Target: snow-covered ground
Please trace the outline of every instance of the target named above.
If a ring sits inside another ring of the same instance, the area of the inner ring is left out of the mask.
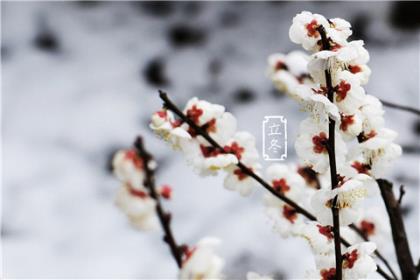
[[[173,211],[175,236],[182,242],[192,244],[205,235],[216,236],[224,240],[219,252],[227,261],[225,271],[228,279],[242,279],[249,269],[281,278],[298,278],[314,264],[305,242],[292,239],[284,240],[273,231],[271,223],[264,214],[261,199],[264,190],[259,190],[248,199],[222,189],[222,177],[198,178],[184,162],[180,154],[173,152],[150,132],[147,126],[148,116],[160,107],[157,88],[165,88],[180,105],[194,95],[224,105],[238,117],[240,128],[254,133],[261,146],[261,121],[265,115],[285,115],[289,122],[289,163],[296,161],[293,145],[297,125],[304,117],[292,100],[273,94],[271,82],[266,76],[266,57],[273,52],[287,52],[299,47],[289,42],[288,31],[292,17],[303,9],[357,22],[359,33],[366,42],[371,55],[370,67],[374,71],[366,91],[383,99],[413,106],[419,105],[419,43],[417,33],[406,33],[390,27],[386,16],[390,11],[390,3],[310,3],[172,3],[169,9],[148,4],[115,2],[91,4],[72,2],[2,3],[2,65],[3,171],[2,206],[3,276],[13,278],[175,278],[176,268],[159,233],[144,233],[133,230],[112,202],[118,183],[107,170],[110,154],[118,148],[129,146],[137,134],[144,135],[149,150],[154,153],[159,163],[158,182],[171,184],[175,190],[174,200],[164,205]],[[400,158],[387,177],[397,185],[404,184],[407,192],[404,201],[408,209],[406,224],[415,258],[419,256],[418,244],[419,224],[419,145],[420,125],[417,119],[417,135],[414,129],[416,118],[407,113],[386,109],[387,126],[401,133],[397,142],[416,151]],[[393,247],[381,248],[393,259]],[[163,77],[158,74],[163,66]]]

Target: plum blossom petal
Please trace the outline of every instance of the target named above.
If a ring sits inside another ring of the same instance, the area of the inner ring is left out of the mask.
[[[220,243],[220,239],[207,237],[200,240],[192,249],[188,249],[186,253],[186,257],[182,264],[179,274],[179,279],[183,279],[187,280],[194,279],[222,279],[221,271],[224,265],[224,260],[215,254],[215,249]]]

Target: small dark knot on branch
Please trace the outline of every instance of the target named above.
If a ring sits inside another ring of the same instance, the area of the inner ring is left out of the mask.
[[[401,206],[402,201],[403,197],[405,194],[405,189],[403,185],[401,185],[399,190],[400,194],[399,192],[398,204]]]

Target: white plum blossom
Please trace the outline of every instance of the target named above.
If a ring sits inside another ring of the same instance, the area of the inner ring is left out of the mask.
[[[364,198],[368,196],[368,189],[362,180],[358,180],[354,178],[340,183],[335,189],[325,188],[318,190],[312,198],[312,206],[315,211],[315,214],[319,222],[324,225],[333,225],[332,213],[331,210],[333,206],[334,199],[337,195],[337,206],[339,210],[339,218],[341,226],[346,226],[356,221],[360,215],[360,206]]]
[[[181,126],[182,123],[178,120],[176,120],[172,112],[165,109],[162,109],[152,115],[151,120],[150,127],[157,135],[161,137],[166,141],[172,144],[173,148],[178,149],[180,146],[181,141],[185,141],[186,140],[191,139],[191,135]]]
[[[239,161],[235,155],[225,153],[220,149],[215,148],[211,146],[207,146],[196,141],[190,141],[188,142],[184,142],[181,147],[186,159],[187,163],[193,167],[196,172],[202,176],[212,175],[216,175],[218,170],[228,167],[233,164],[235,164]]]
[[[207,237],[200,240],[195,246],[190,249],[186,249],[185,256],[179,274],[179,279],[191,280],[218,279],[222,279],[221,271],[224,265],[224,260],[215,254],[215,249],[220,243],[220,239]]]
[[[195,97],[188,101],[183,113],[197,125],[204,129],[210,136],[220,144],[223,145],[232,137],[236,130],[236,118],[232,114],[225,112],[225,108],[222,106],[217,104],[213,104],[203,100],[200,100]],[[197,137],[198,141],[204,145],[208,145],[207,141],[203,137],[198,135],[192,128],[187,128],[192,137]],[[185,127],[189,127],[186,123]]]
[[[334,239],[333,230],[332,226],[328,225],[325,226],[317,222],[310,221],[308,222],[302,223],[294,228],[293,233],[294,236],[301,237],[306,240],[309,244],[312,250],[315,255],[321,254],[325,255],[326,254],[334,254]]]
[[[363,127],[363,117],[360,112],[356,111],[352,114],[348,115],[341,114],[341,119],[338,125],[339,129],[340,132],[343,137],[344,140],[348,141],[352,140],[358,136],[362,131]]]
[[[328,141],[328,125],[318,123],[311,118],[307,118],[300,124],[298,136],[295,143],[295,148],[298,155],[305,165],[309,166],[314,170],[323,174],[328,169],[329,165],[328,151],[326,145],[326,141]],[[344,164],[347,148],[340,134],[336,132],[335,134],[336,154],[336,162],[338,167]]]
[[[255,180],[244,172],[238,166],[232,166],[226,169],[227,174],[224,180],[224,187],[229,190],[238,192],[242,196],[247,196],[251,194],[256,184],[257,184]],[[256,163],[252,165],[247,165],[248,169],[257,174],[259,174],[258,170],[262,167],[259,163]]]
[[[362,141],[358,146],[354,147],[349,154],[352,161],[352,166],[360,173],[368,174],[374,177],[378,178],[384,174],[392,162],[402,154],[402,148],[397,144],[393,143],[398,134],[394,131],[386,128],[383,128],[376,132],[374,131],[367,135],[363,135]]]
[[[273,189],[277,192],[282,194],[295,201],[304,202],[309,190],[305,186],[305,181],[296,171],[284,164],[273,164],[267,168],[266,175],[267,181],[271,184]],[[274,221],[275,225],[282,236],[288,236],[296,225],[302,222],[303,218],[294,208],[273,195],[274,194],[266,194],[264,201],[266,208],[267,215]]]
[[[297,44],[301,44],[304,49],[310,51],[316,51],[320,49],[320,47],[318,43],[321,38],[320,34],[317,29],[321,25],[325,27],[329,26],[327,19],[323,16],[318,14],[314,14],[304,11],[296,15],[293,19],[293,23],[289,30],[289,36],[292,42]]]
[[[376,249],[376,246],[374,242],[364,242],[351,246],[347,248],[343,255],[343,264],[342,262],[343,270],[343,275],[344,279],[357,279],[368,278],[371,273],[375,272],[377,268],[376,264],[374,260],[371,256]]]
[[[386,214],[383,209],[378,207],[372,207],[364,209],[363,213],[355,224],[363,233],[368,239],[374,242],[379,246],[387,246],[389,235],[390,237],[390,227],[385,218]],[[358,237],[359,242],[363,241],[362,237]]]
[[[342,271],[343,273],[342,278],[346,280],[365,279],[369,277],[371,273],[376,271],[377,267],[375,262],[371,256],[376,249],[375,243],[371,242],[363,242],[349,247],[343,252],[342,259]],[[317,270],[307,272],[307,278],[312,279],[330,280],[335,279],[336,273],[334,253],[325,255],[323,254],[316,255],[316,264]]]
[[[274,54],[270,55],[268,59],[269,69],[269,74],[273,82],[277,89],[287,94],[293,98],[295,98],[294,90],[298,85],[303,84],[312,84],[312,81],[307,71],[307,65],[309,60],[309,56],[303,52],[297,51],[292,51],[286,55],[279,53]]]
[[[128,185],[132,188],[140,190],[144,189],[143,183],[145,178],[144,169],[144,163],[143,159],[139,157],[134,149],[130,149],[126,150],[120,150],[114,155],[112,163],[113,171],[117,178],[121,181]]]
[[[355,77],[348,71],[342,71],[337,74],[337,79],[335,85],[334,83],[335,89],[334,100],[340,110],[341,113],[348,115],[354,114],[363,105],[366,95],[364,89],[360,85],[360,81]]]
[[[158,221],[156,215],[156,201],[148,195],[148,193],[142,190],[134,189],[127,185],[123,184],[118,191],[115,199],[115,203],[128,218],[131,224],[136,228],[140,230],[151,230],[156,229],[158,225]]]
[[[363,133],[367,135],[373,131],[376,131],[383,128],[385,123],[383,115],[384,115],[384,112],[382,104],[379,99],[371,95],[366,95],[364,102],[360,109],[364,119],[363,122]]]
[[[310,112],[312,119],[325,123],[329,117],[339,122],[340,120],[339,110],[338,110],[337,106],[330,101],[325,94],[324,88],[319,88],[314,85],[311,87],[307,85],[298,85],[295,89],[295,95],[297,100],[301,104],[304,111]]]
[[[221,117],[224,112],[225,112],[225,108],[221,105],[215,104],[210,103],[204,100],[200,100],[196,97],[194,97],[188,101],[186,105],[184,110],[184,114],[188,116],[196,125],[202,126],[206,124],[214,119]]]

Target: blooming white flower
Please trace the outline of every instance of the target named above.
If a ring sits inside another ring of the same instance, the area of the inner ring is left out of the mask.
[[[173,148],[178,149],[181,141],[191,139],[191,135],[186,131],[184,127],[181,126],[183,122],[176,120],[172,112],[165,109],[162,109],[152,115],[151,122],[149,126],[154,132],[167,142],[171,143]]]
[[[127,185],[122,185],[118,191],[116,196],[115,203],[128,217],[131,224],[136,228],[140,230],[151,230],[156,228],[158,224],[156,213],[156,201],[149,196],[147,192],[142,190],[134,189]]]
[[[332,226],[327,225],[325,226],[317,222],[310,221],[308,222],[302,223],[295,227],[293,231],[293,235],[296,236],[301,237],[307,240],[312,250],[315,255],[320,254],[329,254],[334,253],[334,239],[333,230]]]
[[[305,188],[305,181],[296,171],[284,164],[272,164],[267,169],[266,174],[267,180],[275,191],[282,194],[295,201],[304,202],[308,190],[310,189]],[[294,208],[281,200],[272,194],[266,194],[264,198],[265,207],[267,207],[266,212],[269,217],[272,218],[281,235],[284,236],[288,236],[291,232],[293,227],[303,221],[303,219]]]
[[[340,131],[342,135],[344,140],[348,141],[352,140],[356,137],[362,132],[363,126],[363,118],[360,112],[356,111],[355,110],[355,114],[347,115],[341,114],[341,119],[338,125]]]
[[[331,211],[334,199],[337,195],[337,204],[339,211],[340,226],[346,226],[356,221],[360,215],[360,204],[363,199],[368,196],[368,190],[363,181],[355,179],[351,179],[340,183],[339,186],[334,189],[328,189],[326,188],[318,190],[312,198],[312,206],[315,211],[315,215],[320,223],[324,225],[333,225],[333,221]]]
[[[362,84],[366,84],[370,76],[371,72],[370,68],[366,64],[369,60],[369,54],[363,46],[364,42],[360,40],[356,41],[352,41],[332,50],[324,50],[313,54],[308,64],[308,71],[315,82],[325,86],[326,85],[325,74],[325,70],[329,70],[334,82],[337,78],[336,76],[340,71],[348,70],[350,74]]]
[[[376,131],[384,127],[384,112],[382,104],[379,99],[371,95],[366,95],[364,100],[364,104],[361,106],[360,110],[364,118],[363,125],[363,130],[364,134],[368,134],[372,131]]]
[[[203,126],[214,119],[221,117],[225,110],[224,106],[219,105],[210,103],[204,100],[201,100],[196,97],[194,97],[188,101],[186,105],[184,110],[184,114],[189,118],[196,124],[199,126]]]
[[[370,274],[376,271],[376,264],[371,255],[376,249],[375,243],[371,242],[364,242],[348,247],[344,252],[342,256],[343,260],[342,265],[343,279],[347,280],[362,279],[368,278]],[[336,272],[335,265],[334,253],[325,255],[323,254],[316,255],[316,262],[317,270],[308,272],[307,275],[310,279],[317,279],[328,280],[335,279]]]
[[[248,272],[247,275],[247,280],[272,280],[274,279],[269,276],[264,276],[254,272]]]
[[[181,146],[185,156],[187,163],[192,166],[197,173],[202,176],[216,175],[219,170],[223,168],[226,168],[233,164],[237,164],[238,160],[236,156],[232,154],[225,153],[221,150],[213,147],[214,146],[207,146],[196,141],[190,141],[186,142]]]
[[[296,98],[294,91],[297,86],[301,84],[312,84],[312,81],[310,77],[307,72],[307,65],[309,60],[309,56],[302,52],[298,51],[292,51],[286,55],[278,53],[270,55],[268,59],[269,69],[269,74],[276,88],[281,91],[284,92],[293,98]]]
[[[309,166],[317,172],[323,173],[328,169],[329,165],[328,151],[325,144],[328,139],[328,128],[327,123],[317,123],[311,118],[307,118],[300,124],[298,137],[295,143],[295,147],[297,154],[304,164]],[[336,162],[338,168],[344,163],[346,152],[347,154],[347,148],[340,134],[336,132],[335,139]]]
[[[306,76],[307,72],[307,65],[309,60],[309,56],[303,52],[299,51],[293,51],[285,55],[280,53],[273,54],[268,57],[269,71],[271,75],[276,73],[280,71],[286,71],[293,75],[297,79],[303,76]]]
[[[361,143],[352,149],[352,150],[349,154],[353,167],[359,171],[359,173],[364,173],[369,174],[377,178],[384,174],[391,163],[403,153],[401,147],[391,141],[394,141],[398,134],[394,131],[386,128],[382,128],[378,132],[373,131],[367,135],[363,135]]]
[[[385,218],[386,214],[382,208],[376,207],[371,207],[364,210],[363,213],[355,224],[363,233],[370,240],[376,243],[379,247],[388,245],[388,239],[390,235],[390,227]],[[364,240],[360,237],[358,237],[359,243]]]
[[[377,267],[375,262],[371,256],[376,249],[376,244],[372,242],[363,242],[358,244],[351,246],[347,248],[343,255],[343,264],[342,262],[343,269],[343,273],[344,279],[359,279],[368,278],[370,274],[376,271]]]
[[[221,279],[221,271],[224,265],[224,261],[220,257],[215,254],[214,250],[220,243],[219,239],[207,237],[202,239],[198,242],[196,246],[186,252],[186,257],[182,264],[179,274],[179,279],[192,280],[217,279]]]
[[[254,188],[257,183],[254,179],[243,172],[240,168],[235,166],[231,166],[226,169],[227,174],[224,180],[224,187],[229,190],[236,191],[243,196],[247,196],[251,194]],[[252,164],[254,165],[247,165],[247,167],[257,174],[259,173],[258,171],[261,167],[261,165],[257,163]]]
[[[296,15],[293,19],[293,23],[289,30],[289,36],[292,42],[297,44],[301,44],[305,50],[311,51],[315,51],[319,50],[318,40],[322,39],[317,29],[320,25],[325,27],[330,26],[328,22],[322,15],[309,13],[311,12],[304,11]]]
[[[334,42],[340,43],[345,42],[352,33],[351,26],[351,24],[347,21],[343,19],[339,18],[328,19],[329,25],[327,29],[327,32],[329,36],[332,40]]]
[[[134,149],[130,149],[126,150],[121,150],[116,153],[113,158],[112,164],[114,173],[119,180],[127,184],[132,188],[140,190],[144,189],[143,183],[145,178],[144,169],[144,164],[143,159],[139,157]]]
[[[364,89],[360,85],[360,81],[355,77],[348,71],[342,71],[338,73],[336,81],[334,84],[335,88],[334,100],[342,114],[351,115],[358,111],[363,104],[366,96]]]
[[[224,145],[233,135],[235,133],[237,124],[236,119],[231,113],[225,112],[225,108],[222,106],[217,104],[213,104],[203,100],[200,100],[195,97],[189,100],[184,110],[184,114],[198,126],[205,130],[215,141],[222,145]],[[209,145],[209,143],[192,128],[191,129],[185,122],[182,126],[186,129],[193,138],[197,138],[199,142],[205,145]]]
[[[337,106],[328,99],[324,88],[319,88],[314,85],[311,86],[307,85],[298,85],[295,90],[295,94],[296,98],[301,104],[304,110],[305,111],[310,112],[313,119],[318,120],[318,122],[327,122],[329,117],[339,122],[340,118],[339,112]]]

